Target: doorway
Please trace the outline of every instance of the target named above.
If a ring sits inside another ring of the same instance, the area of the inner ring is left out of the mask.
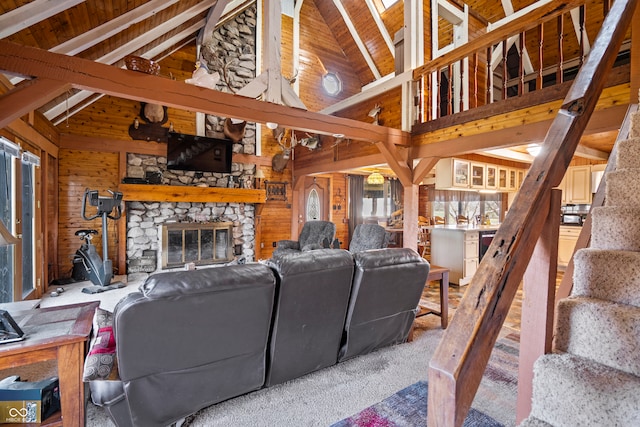
[[[300,201],[300,207],[299,224],[300,230],[306,221],[319,220],[329,221],[330,203],[330,179],[321,177],[306,177],[304,185],[304,196]]]

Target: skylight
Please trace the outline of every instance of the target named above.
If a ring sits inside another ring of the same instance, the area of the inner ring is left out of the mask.
[[[398,0],[381,0],[382,3],[385,9],[387,9],[393,5],[393,4],[397,3]]]

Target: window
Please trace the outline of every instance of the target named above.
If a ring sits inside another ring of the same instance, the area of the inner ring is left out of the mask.
[[[8,140],[0,137],[0,193],[0,219],[9,231],[15,235],[15,201],[16,197],[15,192],[16,179],[15,174],[15,160],[19,155],[19,147]],[[15,245],[0,247],[0,304],[14,301],[14,281],[15,275],[14,271],[15,253]]]
[[[326,93],[332,96],[339,94],[342,90],[342,83],[339,77],[334,72],[328,72],[322,76],[322,86]]]
[[[438,216],[444,218],[447,224],[456,224],[456,219],[459,215],[467,217],[471,223],[475,217],[477,219],[488,218],[492,224],[499,224],[501,220],[502,200],[502,193],[483,193],[464,191],[438,190],[430,189],[429,194],[429,201],[431,205],[432,216]]]
[[[385,179],[384,183],[379,185],[373,184],[368,184],[365,178],[364,189],[363,207],[362,214],[363,218],[388,218],[391,212],[392,212],[391,207],[390,186],[389,181]]]
[[[35,210],[36,192],[35,185],[36,169],[40,164],[40,158],[28,152],[23,152],[22,157],[21,169],[22,181],[22,284],[22,300],[35,290],[36,275],[35,266],[36,255],[35,234]]]

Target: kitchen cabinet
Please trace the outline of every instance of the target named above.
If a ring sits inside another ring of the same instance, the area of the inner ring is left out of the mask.
[[[508,168],[499,167],[498,170],[498,190],[503,191],[508,191],[508,184],[509,172]]]
[[[583,166],[569,166],[558,188],[562,189],[562,204],[579,204],[581,203],[586,204],[591,203],[591,168],[588,164]]]
[[[479,262],[479,233],[478,228],[470,227],[448,226],[435,226],[431,227],[431,260],[432,264],[448,268],[450,270],[449,275],[450,282],[462,286],[468,284],[477,270]]]
[[[485,180],[486,172],[486,165],[481,163],[471,163],[470,166],[471,179],[470,183],[470,187],[474,189],[485,189],[486,185],[486,178]]]
[[[468,189],[470,185],[470,162],[465,160],[450,158],[447,159],[441,159],[436,166],[436,179],[435,186],[439,189],[449,189],[453,188],[462,189]]]
[[[508,169],[508,191],[517,191],[519,187],[518,188],[517,181],[517,169]]]
[[[560,226],[559,230],[558,251],[558,267],[566,267],[572,255],[582,228],[578,226]]]
[[[486,165],[486,189],[491,190],[497,190],[498,186],[497,175],[497,166],[493,165]]]
[[[524,177],[525,171],[524,169],[504,167],[485,163],[452,158],[448,158],[439,160],[436,166],[435,181],[435,188],[441,190],[446,190],[450,189],[457,190],[461,189],[472,190],[488,190],[508,192],[513,192],[518,191]]]

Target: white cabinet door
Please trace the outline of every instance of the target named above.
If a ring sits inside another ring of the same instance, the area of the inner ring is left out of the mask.
[[[569,168],[567,172],[570,176],[569,182],[571,183],[571,203],[591,203],[591,168],[588,166],[577,166]]]
[[[588,165],[584,166],[572,166],[568,168],[558,188],[562,189],[562,203],[591,203],[591,166]]]
[[[581,227],[571,226],[561,226],[559,231],[558,250],[558,265],[566,267],[572,255],[578,238],[581,231]]]

